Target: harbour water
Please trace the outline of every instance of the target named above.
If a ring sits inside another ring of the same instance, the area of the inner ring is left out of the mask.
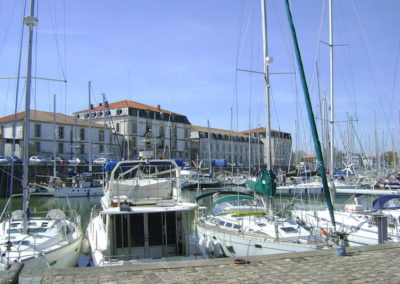
[[[96,206],[100,207],[100,196],[64,198],[58,198],[42,196],[31,196],[30,199],[29,208],[32,213],[38,213],[42,212],[45,213],[52,209],[57,208],[67,212],[69,207],[68,202],[70,203],[72,209],[76,211],[81,217],[81,224],[83,232],[86,233],[86,228],[89,222],[92,208]],[[287,196],[274,196],[274,208],[279,211],[285,205],[293,202],[302,202],[305,204],[312,206],[317,203],[323,205],[324,200],[322,196],[318,196],[314,198],[310,198],[310,196],[299,196],[295,198]],[[197,190],[182,190],[182,198],[186,201],[191,202],[195,202],[195,199],[198,194]],[[338,209],[344,206],[342,205],[350,200],[350,196],[337,196],[335,200],[335,204]],[[12,206],[12,211],[17,210],[22,208],[22,204],[20,196],[13,199]],[[368,206],[374,198],[370,196],[368,197],[363,197],[361,201]],[[6,198],[0,198],[0,208],[3,209],[6,202]],[[208,206],[211,204],[210,200],[205,200],[204,206]],[[207,191],[201,190],[200,194],[207,193],[210,189],[207,189]],[[211,190],[217,191],[219,189],[211,189]],[[221,188],[222,191],[225,188]]]

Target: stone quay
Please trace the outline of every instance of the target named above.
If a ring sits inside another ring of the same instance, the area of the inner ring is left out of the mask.
[[[252,256],[239,261],[232,258],[225,258],[179,262],[168,262],[108,267],[94,267],[59,269],[41,271],[27,270],[16,270],[19,274],[19,283],[25,284],[54,283],[105,283],[109,284],[130,283],[299,283],[400,283],[400,244],[383,244],[381,245],[347,248],[345,256],[336,256],[336,249],[297,253],[257,256]]]

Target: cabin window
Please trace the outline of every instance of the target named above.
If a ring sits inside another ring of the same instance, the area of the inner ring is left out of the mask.
[[[162,245],[163,243],[163,235],[165,241],[169,244],[174,244],[176,241],[176,219],[175,212],[169,212],[165,213],[153,213],[148,215],[149,227],[149,246]],[[166,228],[166,232],[163,233],[163,223]]]
[[[227,227],[232,227],[233,224],[228,222],[224,225]]]
[[[142,214],[123,214],[114,216],[112,217],[115,218],[115,230],[114,235],[117,248],[132,247],[144,247],[144,222]]]

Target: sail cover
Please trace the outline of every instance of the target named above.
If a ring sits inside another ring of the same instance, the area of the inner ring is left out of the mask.
[[[265,196],[274,196],[276,191],[276,177],[275,173],[271,170],[267,171],[263,171],[262,176],[255,181],[251,181],[251,180],[247,181],[246,183],[250,189],[254,190],[256,192],[261,194]]]

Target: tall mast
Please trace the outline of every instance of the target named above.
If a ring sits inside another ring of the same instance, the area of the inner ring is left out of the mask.
[[[29,29],[28,34],[28,44],[27,67],[26,85],[25,102],[24,132],[23,143],[23,204],[22,208],[23,212],[23,232],[26,233],[27,231],[27,215],[28,205],[29,183],[29,176],[28,172],[29,168],[29,141],[30,133],[29,129],[30,117],[30,99],[31,95],[32,59],[33,28],[38,23],[38,19],[34,17],[34,13],[35,1],[31,0],[30,9],[30,16],[24,17],[24,24],[28,26]]]
[[[261,0],[261,5],[262,27],[263,53],[263,65],[264,69],[265,89],[266,113],[266,138],[265,155],[267,166],[267,170],[272,170],[271,145],[271,139],[270,134],[271,130],[270,119],[270,94],[269,71],[269,66],[272,62],[272,58],[268,56],[268,52],[267,29],[267,21],[266,4],[266,0]]]
[[[210,134],[211,136],[210,129],[210,125],[209,120],[207,120],[208,130],[208,150],[209,166],[209,172],[211,175],[212,170],[211,153],[211,147]]]
[[[53,134],[54,139],[53,156],[53,177],[56,177],[56,160],[57,142],[56,117],[56,96],[54,93],[53,100]]]
[[[330,169],[329,174],[330,172],[331,179],[333,179],[334,171],[335,160],[334,155],[334,85],[333,58],[334,53],[333,46],[334,48],[333,41],[333,19],[332,12],[333,14],[332,0],[329,0],[329,47],[330,75],[329,79],[330,83],[330,165]]]
[[[92,171],[92,162],[93,158],[92,145],[92,114],[91,109],[92,111],[91,96],[91,81],[88,81],[88,94],[89,112],[89,131],[88,135],[89,139],[89,160],[88,158],[89,164],[89,171]]]

